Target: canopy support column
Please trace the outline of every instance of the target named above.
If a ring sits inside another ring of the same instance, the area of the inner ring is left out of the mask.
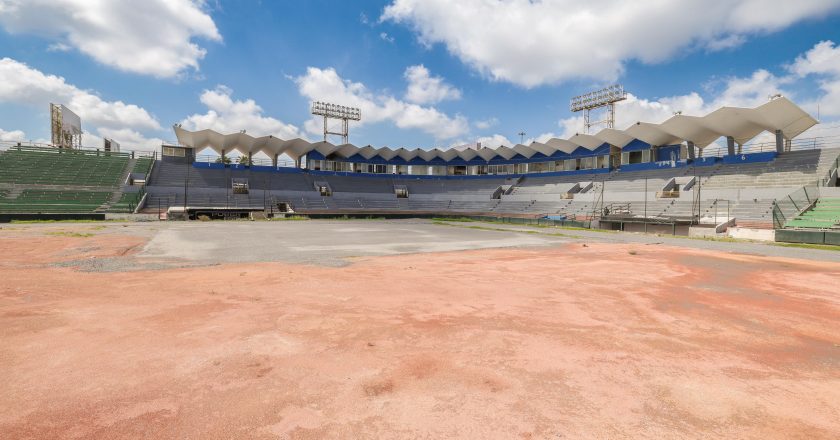
[[[689,160],[694,160],[695,158],[695,146],[694,142],[690,141],[687,141],[687,145],[688,157]]]
[[[727,142],[727,154],[730,155],[735,155],[735,141],[734,137],[730,136],[726,136]]]
[[[776,152],[778,153],[782,153],[784,152],[785,142],[783,134],[781,130],[777,130],[775,131],[776,141]]]
[[[247,165],[250,166],[253,164],[253,153],[251,152],[248,153],[248,158]]]
[[[220,155],[221,159],[221,163],[224,164],[225,164],[226,153],[224,149],[221,149],[221,153]]]
[[[278,164],[278,160],[279,154],[274,154],[272,158],[272,166],[275,168],[277,168]]]

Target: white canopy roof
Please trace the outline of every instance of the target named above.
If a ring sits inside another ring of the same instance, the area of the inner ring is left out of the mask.
[[[458,158],[468,161],[477,157],[488,160],[498,157],[510,159],[518,154],[528,159],[538,153],[550,156],[558,151],[570,153],[581,147],[591,151],[606,143],[621,149],[635,139],[658,146],[692,142],[701,149],[724,136],[731,136],[739,143],[743,144],[765,131],[773,133],[780,129],[785,139],[792,139],[819,122],[787,98],[780,97],[753,109],[747,108],[723,107],[703,117],[677,115],[660,124],[637,122],[624,130],[604,129],[593,135],[578,134],[568,139],[553,138],[543,143],[534,142],[527,146],[519,144],[512,147],[503,146],[493,149],[468,150],[442,149],[419,149],[358,147],[352,144],[336,145],[326,142],[311,142],[301,139],[284,140],[273,136],[253,137],[245,133],[224,134],[208,129],[189,132],[176,124],[174,130],[179,143],[184,146],[199,149],[210,148],[218,153],[237,151],[243,154],[262,152],[270,156],[285,154],[296,160],[313,150],[325,156],[336,154],[345,158],[358,154],[368,160],[378,155],[387,161],[399,157],[407,161],[418,157],[427,160],[438,158],[448,161]]]

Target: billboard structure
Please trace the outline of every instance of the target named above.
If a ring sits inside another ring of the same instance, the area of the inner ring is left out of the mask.
[[[120,144],[114,140],[109,138],[104,138],[103,141],[103,150],[107,152],[119,152],[120,150]]]
[[[54,104],[50,103],[51,127],[51,140],[53,145],[60,148],[80,148],[82,145],[82,136],[81,121],[80,117],[62,104]]]

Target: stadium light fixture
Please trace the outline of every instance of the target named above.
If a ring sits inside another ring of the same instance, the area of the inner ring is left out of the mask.
[[[361,121],[361,112],[360,108],[352,107],[329,103],[316,101],[311,104],[311,114],[316,115],[323,116],[324,124],[324,141],[326,142],[329,135],[334,135],[341,136],[344,144],[348,143],[349,137],[349,121]],[[342,121],[341,131],[337,132],[329,131],[328,124],[328,119],[338,119]]]
[[[627,94],[622,85],[615,84],[610,86],[596,91],[573,97],[570,102],[570,111],[575,112],[584,111],[584,117],[585,133],[588,134],[592,126],[597,124],[606,123],[608,128],[613,128],[615,120],[615,103],[627,99]],[[606,118],[600,121],[591,122],[590,117],[590,111],[607,106],[608,109]]]

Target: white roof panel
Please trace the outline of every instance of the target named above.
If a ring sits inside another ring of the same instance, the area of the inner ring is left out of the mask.
[[[224,135],[209,129],[190,131],[176,125],[174,131],[180,145],[197,149],[210,148],[216,152],[237,150],[244,154],[262,152],[269,154],[286,154],[296,159],[310,151],[316,150],[325,155],[336,153],[344,157],[350,157],[357,153],[368,159],[378,155],[388,159],[398,156],[407,161],[419,157],[428,160],[438,157],[448,160],[458,157],[468,160],[478,157],[488,161],[498,156],[507,159],[519,154],[525,157],[531,157],[538,152],[548,156],[560,151],[571,153],[581,147],[591,151],[606,143],[622,148],[637,138],[652,145],[668,145],[691,141],[700,147],[707,146],[722,136],[732,136],[739,143],[743,144],[763,132],[781,130],[786,138],[790,139],[799,135],[817,123],[815,119],[786,98],[780,96],[754,109],[729,107],[723,107],[703,117],[677,115],[660,124],[640,122],[624,130],[604,129],[594,135],[577,134],[569,139],[554,138],[544,143],[533,142],[529,145],[517,145],[512,148],[501,146],[495,149],[465,150],[460,151],[452,149],[415,150],[365,147],[361,149],[351,144],[336,146],[323,142],[311,143],[302,139],[284,140],[271,136],[255,138],[245,133],[235,133]]]

